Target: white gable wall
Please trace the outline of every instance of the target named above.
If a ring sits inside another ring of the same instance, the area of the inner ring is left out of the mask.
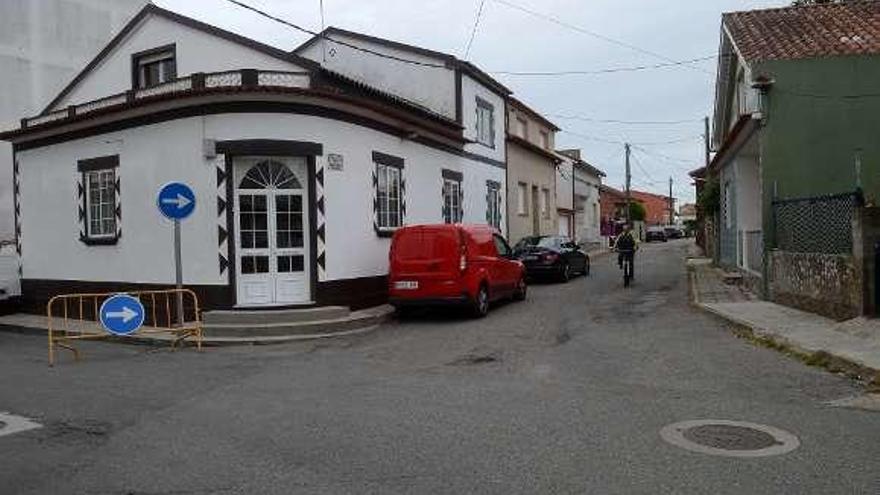
[[[450,119],[455,119],[456,99],[454,69],[443,67],[429,67],[402,62],[360,51],[350,47],[328,41],[324,50],[323,42],[319,41],[307,47],[297,54],[322,64],[328,69],[386,92],[400,96]],[[394,48],[341,34],[333,33],[332,38],[388,55],[435,65],[444,65],[444,60]]]
[[[506,112],[505,99],[490,90],[466,74],[462,74],[462,124],[465,128],[464,137],[469,140],[476,141],[476,98],[478,97],[488,102],[493,106],[494,122],[494,146],[490,147],[479,143],[465,144],[465,151],[473,153],[501,162],[506,160],[505,142],[506,134],[505,124],[506,118]]]
[[[123,92],[132,88],[132,54],[169,44],[176,44],[177,72],[180,77],[197,72],[215,72],[248,68],[268,70],[297,71],[304,69],[294,64],[227,40],[189,27],[151,13],[120,43],[64,98],[54,108],[62,108],[72,104],[78,104]]]

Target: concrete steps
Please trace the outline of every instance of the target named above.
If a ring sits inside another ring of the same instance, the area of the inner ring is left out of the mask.
[[[211,311],[203,313],[203,329],[205,341],[219,344],[254,342],[259,339],[274,341],[299,340],[305,338],[318,338],[353,333],[382,323],[394,310],[389,306],[381,306],[353,312],[348,308],[335,306],[314,308],[256,311],[252,310]]]

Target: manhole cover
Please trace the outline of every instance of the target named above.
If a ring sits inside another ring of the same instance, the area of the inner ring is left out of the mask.
[[[799,441],[795,436],[785,431],[770,426],[744,422],[721,420],[693,420],[680,422],[664,427],[660,432],[661,437],[669,443],[685,449],[706,454],[737,457],[758,457],[785,454],[799,447]]]
[[[758,450],[780,444],[773,436],[763,431],[746,427],[717,424],[708,424],[687,429],[682,432],[684,438],[698,444],[710,447],[728,450]]]

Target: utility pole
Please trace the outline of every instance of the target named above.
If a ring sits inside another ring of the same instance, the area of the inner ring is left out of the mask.
[[[669,195],[668,199],[669,205],[669,220],[668,224],[673,226],[674,222],[674,210],[673,187],[673,179],[671,176],[669,179]]]
[[[626,160],[625,164],[626,168],[626,180],[625,184],[626,200],[626,217],[627,225],[631,225],[631,182],[630,159],[630,155],[631,151],[629,143],[625,143],[625,154]]]

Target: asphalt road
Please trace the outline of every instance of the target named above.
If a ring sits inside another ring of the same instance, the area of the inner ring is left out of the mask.
[[[594,260],[592,276],[563,284],[533,285],[526,302],[502,305],[478,322],[446,311],[386,325],[372,334],[339,340],[277,346],[211,349],[200,354],[107,343],[84,344],[85,360],[73,364],[66,355],[55,369],[46,368],[44,338],[0,331],[0,410],[33,418],[45,427],[0,438],[0,494],[197,494],[314,493],[341,494],[514,493],[745,493],[880,493],[880,414],[828,406],[828,401],[860,393],[859,385],[736,338],[722,322],[688,306],[684,241],[646,246],[637,257],[635,285],[626,290],[610,255]],[[684,420],[705,418],[749,421],[779,427],[800,437],[801,447],[783,456],[747,459],[711,456],[687,451],[663,442],[658,432],[665,425]]]

